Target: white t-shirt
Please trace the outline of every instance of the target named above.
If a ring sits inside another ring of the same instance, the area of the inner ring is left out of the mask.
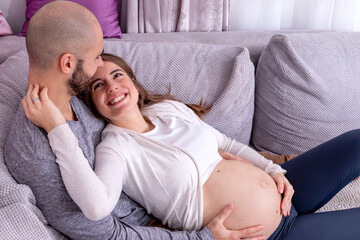
[[[216,166],[222,159],[222,158],[218,152],[218,146],[216,138],[203,126],[190,123],[180,118],[168,116],[160,116],[156,117],[149,117],[150,121],[154,124],[155,128],[147,133],[142,134],[155,140],[181,148],[185,152],[192,156],[195,161],[198,168],[200,180],[202,185],[204,184]]]

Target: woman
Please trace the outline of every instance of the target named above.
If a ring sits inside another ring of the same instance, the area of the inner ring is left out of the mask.
[[[25,98],[28,104],[24,108],[29,119],[47,131],[50,143],[57,158],[65,185],[71,196],[88,218],[96,220],[110,214],[122,190],[148,210],[153,215],[172,228],[179,229],[197,229],[207,225],[222,208],[229,203],[235,204],[235,210],[225,223],[228,229],[240,229],[260,224],[265,225],[261,234],[270,239],[320,239],[328,234],[335,239],[360,233],[356,223],[360,218],[360,208],[329,213],[311,214],[327,202],[345,185],[360,174],[360,132],[356,130],[342,135],[282,165],[284,169],[261,156],[247,146],[230,139],[202,121],[198,116],[205,110],[200,106],[194,106],[190,109],[170,96],[152,95],[146,92],[137,81],[130,67],[121,59],[113,55],[103,54],[104,67],[98,69],[92,80],[89,94],[85,102],[89,102],[89,106],[109,122],[102,136],[102,141],[97,148],[95,170],[93,171],[77,146],[77,141],[62,117],[52,105],[46,94],[46,88],[40,93],[40,100],[32,103],[31,99],[38,98],[39,89],[30,87]],[[218,154],[218,149],[232,153],[252,163],[248,165],[245,161],[225,160]],[[43,113],[55,112],[52,122],[42,120],[31,108]],[[330,229],[313,224],[319,222],[335,227]],[[295,207],[290,204],[295,190],[287,179],[294,185],[296,192],[293,199]],[[337,228],[345,222],[347,227]],[[341,159],[337,156],[342,151]],[[287,170],[287,178],[283,175]]]

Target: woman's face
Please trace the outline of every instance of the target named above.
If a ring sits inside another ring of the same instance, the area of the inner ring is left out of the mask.
[[[134,110],[138,110],[137,101],[138,103],[138,92],[132,80],[122,68],[112,62],[104,61],[104,65],[98,69],[92,79],[91,88],[91,98],[96,108],[101,115],[106,118],[111,122],[113,122],[117,119],[121,117],[122,118],[127,115],[131,114]]]

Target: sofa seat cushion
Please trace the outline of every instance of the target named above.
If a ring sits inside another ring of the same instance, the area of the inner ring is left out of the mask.
[[[252,141],[257,150],[268,151],[279,154],[300,154],[340,134],[353,129],[360,128],[360,47],[360,33],[335,32],[333,33],[312,33],[280,34],[274,35],[260,56],[256,74],[254,127],[252,135]]]

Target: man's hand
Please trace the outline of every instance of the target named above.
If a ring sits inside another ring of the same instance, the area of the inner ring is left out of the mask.
[[[250,237],[251,236],[255,233],[261,231],[264,227],[265,226],[259,225],[239,230],[229,230],[224,226],[224,222],[227,217],[231,214],[234,208],[233,204],[229,204],[223,209],[221,213],[214,218],[207,226],[209,228],[213,235],[215,240],[228,240],[226,239],[232,240],[238,239],[261,240],[265,240],[265,236],[262,235]]]
[[[271,176],[274,180],[277,186],[279,194],[283,194],[283,198],[281,204],[281,214],[286,217],[287,216],[289,216],[291,207],[291,201],[294,194],[294,190],[293,187],[283,173],[276,173]]]
[[[250,162],[240,157],[235,155],[228,152],[226,152],[220,149],[218,149],[218,151],[221,157],[226,160],[234,160],[241,161],[246,163],[251,164]]]

